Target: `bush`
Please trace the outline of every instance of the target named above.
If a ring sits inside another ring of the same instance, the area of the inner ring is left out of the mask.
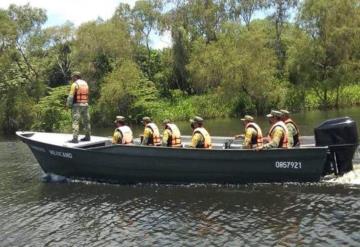
[[[61,86],[51,90],[48,96],[43,97],[39,102],[34,108],[35,112],[35,120],[32,128],[36,130],[47,131],[61,131],[70,130],[72,125],[71,116],[71,110],[65,108],[65,104],[67,96],[69,90],[69,86]]]

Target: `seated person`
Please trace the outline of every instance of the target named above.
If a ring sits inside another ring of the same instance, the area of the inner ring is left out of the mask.
[[[117,116],[114,122],[116,126],[112,139],[112,143],[115,144],[128,144],[133,143],[133,135],[132,131],[129,126],[128,127],[125,123],[125,117],[121,116]]]
[[[191,124],[193,124],[193,130],[192,139],[190,147],[195,148],[200,148],[211,149],[212,147],[211,139],[210,135],[207,130],[203,127],[203,121],[204,121],[201,117],[197,116],[195,118],[190,120]]]
[[[261,128],[254,122],[254,118],[253,117],[249,115],[245,115],[241,120],[243,123],[245,127],[245,135],[236,135],[235,138],[236,139],[243,137],[244,138],[243,147],[245,149],[250,149],[258,147],[261,147],[263,144],[263,138]]]
[[[287,128],[283,121],[281,120],[282,114],[282,113],[278,111],[272,110],[271,113],[270,113],[266,115],[269,121],[269,122],[272,126],[269,131],[269,133],[267,139],[268,143],[267,143],[261,147],[257,147],[256,149],[259,150],[263,149],[280,148],[287,148],[288,146],[288,133]]]
[[[149,117],[143,117],[142,122],[144,125],[144,131],[143,138],[141,144],[142,145],[160,146],[161,145],[161,141],[160,134],[159,130],[156,124],[152,122],[151,118]]]
[[[165,119],[163,122],[164,126],[164,130],[162,140],[162,144],[163,146],[174,147],[180,147],[182,146],[181,141],[181,135],[180,131],[177,126],[168,119]]]

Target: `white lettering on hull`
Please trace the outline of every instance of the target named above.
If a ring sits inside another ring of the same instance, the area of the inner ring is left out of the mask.
[[[302,163],[298,161],[276,161],[275,164],[275,168],[282,169],[302,169]]]
[[[65,158],[72,159],[72,153],[67,152],[63,152],[59,151],[49,150],[49,153],[54,156],[57,156]]]

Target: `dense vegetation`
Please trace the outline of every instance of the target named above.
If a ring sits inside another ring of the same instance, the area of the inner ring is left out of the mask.
[[[286,107],[292,110],[305,110],[311,108],[329,108],[360,104],[360,4],[357,0],[169,0],[140,0],[132,8],[126,4],[120,4],[114,11],[113,17],[106,21],[99,19],[75,27],[70,23],[55,27],[43,28],[47,18],[44,10],[25,5],[21,6],[12,5],[7,9],[0,9],[0,123],[3,131],[11,132],[17,129],[35,128],[49,131],[70,128],[70,112],[64,107],[71,71],[80,70],[91,86],[91,112],[93,124],[103,126],[111,123],[115,115],[126,115],[133,121],[139,121],[143,115],[149,115],[158,120],[165,118],[186,119],[195,114],[207,117],[233,116],[246,113],[262,114],[272,108]],[[172,46],[161,50],[153,50],[150,45],[151,33],[159,33],[171,33]]]

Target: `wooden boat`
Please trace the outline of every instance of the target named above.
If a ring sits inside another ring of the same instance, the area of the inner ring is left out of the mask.
[[[73,137],[69,134],[34,132],[16,132],[17,136],[28,145],[45,173],[59,175],[70,178],[111,182],[118,183],[139,183],[143,182],[156,183],[237,183],[262,182],[309,182],[318,181],[326,174],[331,173],[340,174],[352,169],[352,158],[357,146],[357,139],[356,124],[349,118],[337,119],[336,129],[330,131],[336,135],[340,133],[338,129],[340,121],[343,134],[346,140],[347,131],[353,131],[355,127],[356,142],[352,139],[353,143],[343,143],[339,140],[333,145],[319,145],[318,136],[325,135],[322,129],[317,136],[315,130],[315,140],[311,138],[303,138],[307,143],[298,148],[265,150],[259,151],[241,149],[241,145],[224,145],[228,137],[213,137],[214,148],[210,150],[202,149],[192,149],[187,147],[179,148],[160,147],[133,145],[112,145],[109,138],[92,136],[90,141],[77,144],[67,143]],[[342,153],[346,153],[346,158],[342,157]],[[329,139],[334,139],[330,135]],[[324,136],[320,141],[324,141]]]

